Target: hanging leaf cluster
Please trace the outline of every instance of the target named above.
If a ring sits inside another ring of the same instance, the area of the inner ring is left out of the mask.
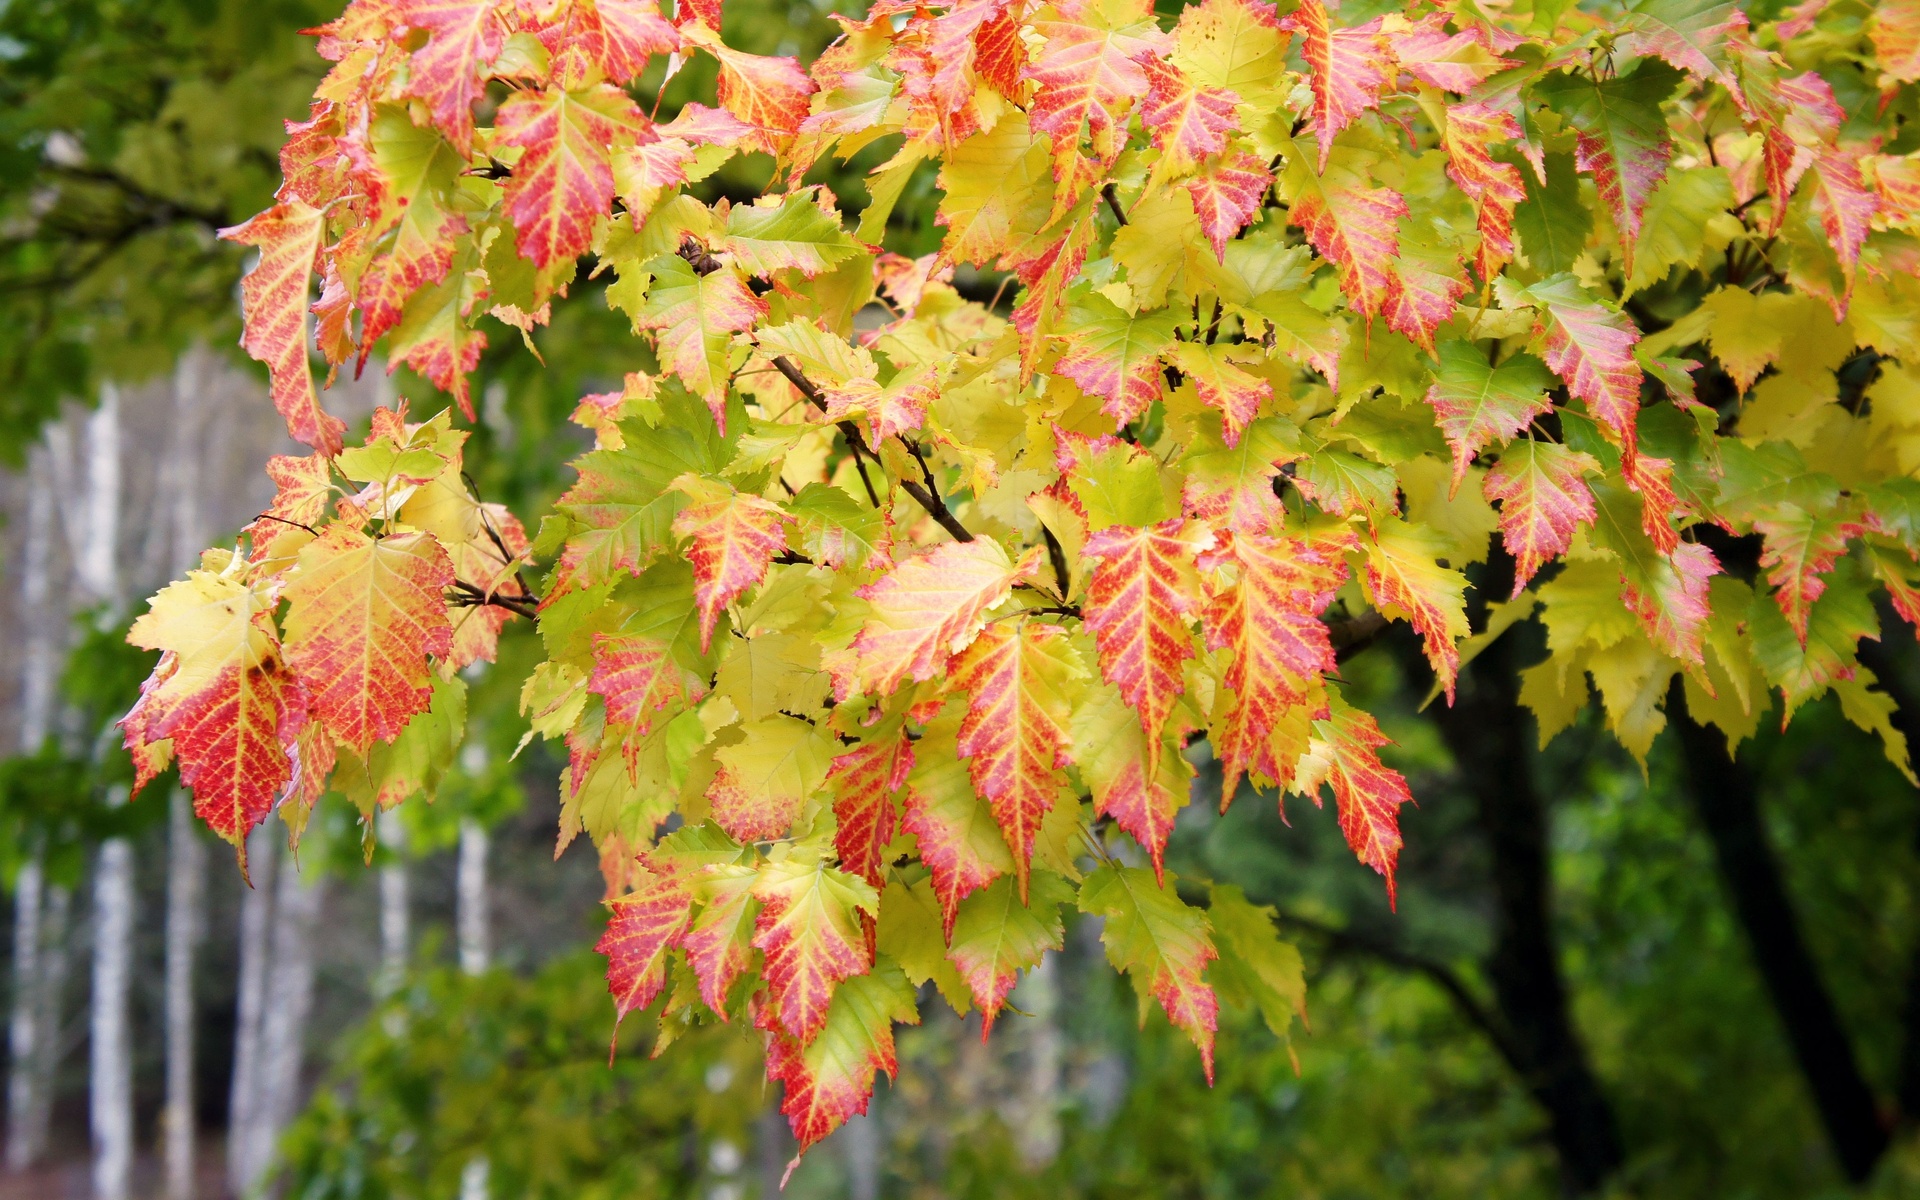
[[[144,778],[173,759],[211,826],[235,842],[278,805],[296,827],[329,786],[369,809],[430,789],[461,734],[460,667],[489,655],[503,620],[534,618],[546,652],[521,693],[532,734],[565,744],[560,842],[588,833],[610,878],[609,981],[621,1015],[657,1004],[663,1034],[714,1019],[756,1027],[803,1150],[862,1110],[924,983],[992,1024],[1020,973],[1061,943],[1063,905],[1101,916],[1109,958],[1211,1060],[1220,1003],[1253,1004],[1283,1036],[1302,999],[1298,959],[1236,890],[1177,889],[1162,859],[1204,738],[1226,779],[1333,803],[1355,855],[1392,886],[1408,792],[1375,719],[1342,695],[1337,659],[1390,621],[1409,623],[1448,702],[1464,661],[1520,620],[1542,620],[1552,656],[1526,672],[1521,695],[1550,739],[1599,693],[1609,728],[1644,756],[1678,676],[1690,709],[1738,743],[1780,702],[1785,714],[1829,692],[1905,766],[1905,747],[1855,647],[1879,632],[1873,597],[1920,618],[1920,158],[1913,155],[1920,9],[1812,0],[1755,29],[1732,2],[1420,4],[1353,21],[1323,0],[1203,0],[1166,19],[1141,0],[881,0],[810,66],[729,48],[716,0],[687,0],[670,19],[649,0],[358,0],[317,34],[333,68],[286,144],[278,203],[227,235],[260,251],[244,286],[247,350],[271,369],[274,401],[313,456],[271,464],[281,495],[243,543],[159,594],[130,637],[165,654],[125,730]],[[471,412],[468,378],[491,335],[535,340],[555,300],[594,277],[634,330],[632,373],[574,413],[597,442],[530,544],[511,515],[470,495],[448,413],[420,425],[382,409],[361,447],[320,403],[314,361],[407,364]],[[938,187],[939,251],[913,260],[883,248],[890,214],[917,176]],[[715,95],[664,119],[635,80],[703,56],[718,69]],[[762,155],[775,183],[753,203],[702,203],[687,190],[735,155]],[[892,147],[852,213],[809,170],[878,143]],[[1469,623],[1466,570],[1494,554],[1514,568],[1479,629]]]

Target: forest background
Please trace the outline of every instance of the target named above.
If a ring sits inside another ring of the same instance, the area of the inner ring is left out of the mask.
[[[215,1195],[268,1185],[291,1195],[767,1195],[792,1151],[748,1040],[715,1033],[651,1061],[638,1028],[605,1065],[613,1014],[597,984],[600,875],[584,846],[549,862],[558,763],[537,744],[511,759],[524,728],[510,683],[472,680],[469,751],[452,766],[432,810],[411,806],[363,870],[358,832],[341,813],[308,836],[296,869],[260,838],[250,891],[159,792],[122,806],[129,768],[99,732],[126,709],[150,663],[120,640],[140,598],[266,506],[265,455],[286,448],[260,372],[239,353],[235,286],[246,252],[212,236],[265,206],[277,182],[281,120],[299,116],[323,65],[299,31],[335,16],[327,2],[12,0],[0,13],[0,438],[8,457],[0,667],[7,747],[0,852],[12,908],[8,1195],[96,1195],[124,1152],[131,1194]],[[1787,909],[1742,911],[1675,734],[1657,740],[1644,770],[1607,737],[1597,704],[1537,755],[1531,715],[1512,705],[1477,708],[1468,724],[1429,707],[1416,644],[1389,638],[1343,667],[1395,743],[1387,757],[1414,785],[1396,910],[1346,849],[1329,813],[1295,807],[1283,826],[1269,797],[1218,816],[1219,771],[1205,762],[1167,853],[1171,868],[1231,882],[1275,912],[1305,958],[1311,1027],[1282,1042],[1257,1021],[1223,1027],[1219,1079],[1207,1088],[1183,1039],[1155,1013],[1141,1027],[1128,986],[1105,968],[1091,920],[1014,993],[1015,1009],[983,1046],[977,1021],[934,1020],[902,1037],[902,1078],[793,1176],[792,1195],[1502,1196],[1903,1196],[1920,1191],[1920,1039],[1920,811],[1912,788],[1827,698],[1740,751]],[[626,326],[591,283],[556,307],[537,362],[504,338],[480,360],[468,467],[484,497],[538,512],[570,481],[560,465],[592,440],[566,419],[582,394],[619,386]],[[838,32],[825,6],[730,0],[723,33],[735,48],[810,58]],[[352,420],[399,395],[437,406],[431,385],[374,363],[328,400]],[[1920,650],[1888,613],[1871,665],[1896,696],[1920,693]],[[893,211],[887,246],[910,256],[936,247],[931,187],[915,186]],[[702,184],[702,198],[751,199],[767,180],[739,159]],[[1839,2],[1820,15],[1834,39],[1860,35],[1872,6]],[[854,209],[877,150],[846,163],[827,182]],[[1808,953],[1771,978],[1756,966],[1761,952],[1794,938]],[[99,972],[107,944],[125,945],[132,972],[123,987]],[[1518,772],[1486,769],[1487,746],[1527,748]],[[1546,867],[1552,907],[1529,906],[1528,862]],[[1808,1067],[1808,1038],[1838,1032],[1842,1054]],[[510,633],[498,679],[537,651]],[[1001,280],[961,274],[956,286],[985,300]],[[693,66],[676,87],[711,88]]]

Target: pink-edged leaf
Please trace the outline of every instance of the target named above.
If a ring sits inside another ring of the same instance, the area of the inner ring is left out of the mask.
[[[1586,402],[1590,411],[1629,456],[1636,452],[1636,426],[1643,372],[1632,351],[1640,336],[1632,321],[1593,298],[1572,276],[1563,274],[1535,283],[1528,290],[1538,306],[1533,335],[1534,343],[1549,367],[1562,379],[1571,395]]]
[[[1193,558],[1211,539],[1204,529],[1187,527],[1184,518],[1173,518],[1151,527],[1113,526],[1091,534],[1082,555],[1094,565],[1087,584],[1084,624],[1096,639],[1102,676],[1118,688],[1123,698],[1138,714],[1148,742],[1150,764],[1157,763],[1159,733],[1175,701],[1186,690],[1182,664],[1195,654],[1189,623],[1201,608],[1202,598]]]
[[[1000,544],[984,538],[964,543],[949,543],[905,561],[880,580],[857,591],[871,606],[870,617],[853,644],[862,681],[875,696],[889,693],[908,677],[922,683],[945,670],[949,656],[964,649],[984,626],[987,612],[1007,600],[1014,584],[1032,576],[1039,556],[1031,551],[1015,563]]]
[[[763,581],[772,558],[786,548],[785,527],[791,518],[779,505],[755,495],[735,492],[713,500],[691,504],[676,515],[671,526],[676,536],[690,540],[686,553],[694,575],[694,597],[700,617],[702,653],[710,649],[712,633],[722,611],[749,588]]]
[[[519,252],[542,268],[579,256],[591,247],[595,219],[610,211],[615,189],[611,158],[614,145],[653,138],[650,123],[624,91],[603,82],[581,91],[522,91],[512,95],[500,109],[496,133],[500,143],[525,150],[506,185],[505,206],[514,224]]]
[[[1754,521],[1754,529],[1764,538],[1760,564],[1765,569],[1781,610],[1803,647],[1807,644],[1809,618],[1814,605],[1826,589],[1825,577],[1844,552],[1850,539],[1860,536],[1866,528],[1861,522],[1806,512],[1793,505],[1783,505],[1771,515]]]
[[[897,798],[914,764],[913,746],[901,729],[892,734],[861,743],[834,759],[826,780],[836,821],[835,844],[842,868],[861,877],[877,888],[884,886],[885,853],[895,834]]]
[[[1510,445],[1483,481],[1483,494],[1488,501],[1500,503],[1500,526],[1505,546],[1516,562],[1513,594],[1516,598],[1540,568],[1566,552],[1578,527],[1592,524],[1596,515],[1594,497],[1581,476],[1600,471],[1600,463],[1587,453],[1572,451],[1556,443],[1521,440]]]
[[[1189,192],[1201,228],[1219,260],[1224,261],[1225,245],[1260,212],[1273,178],[1262,160],[1251,152],[1241,151],[1229,158],[1217,158],[1204,163],[1195,175],[1181,185]]]
[[[1384,877],[1391,906],[1397,901],[1394,873],[1403,841],[1398,825],[1398,810],[1413,799],[1402,774],[1380,762],[1378,748],[1391,744],[1371,715],[1351,707],[1335,695],[1331,701],[1329,717],[1314,722],[1311,746],[1299,765],[1297,789],[1314,796],[1322,782],[1332,785],[1341,828],[1358,859]]]
[[[260,249],[260,259],[240,284],[246,326],[240,343],[251,357],[267,365],[270,373],[272,398],[292,437],[329,455],[342,450],[345,423],[321,409],[308,362],[306,319],[315,264],[326,236],[326,214],[297,199],[278,204],[241,225],[219,231],[222,238]]]
[[[1364,112],[1379,107],[1382,90],[1392,82],[1393,62],[1378,19],[1352,29],[1333,27],[1327,5],[1321,0],[1303,0],[1299,7],[1279,24],[1281,28],[1299,31],[1303,37],[1301,51],[1308,67],[1313,98],[1312,122],[1319,149],[1319,169],[1324,172],[1334,138]]]

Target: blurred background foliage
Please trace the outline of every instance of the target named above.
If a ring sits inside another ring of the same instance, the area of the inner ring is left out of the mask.
[[[860,1122],[806,1160],[787,1193],[795,1197],[1552,1197],[1560,1188],[1543,1115],[1489,1037],[1484,963],[1495,923],[1485,842],[1465,780],[1389,644],[1347,664],[1353,684],[1381,719],[1422,807],[1408,814],[1398,913],[1342,844],[1332,813],[1249,793],[1218,815],[1218,775],[1205,766],[1170,853],[1176,873],[1237,883],[1255,903],[1273,905],[1308,959],[1310,1027],[1286,1046],[1255,1024],[1222,1029],[1217,1083],[1207,1088],[1192,1049],[1156,1012],[1136,1026],[1136,1005],[1080,922],[1041,986],[1028,982],[989,1045],[940,1006],[901,1039],[902,1076]],[[332,17],[335,0],[12,0],[0,9],[0,447],[15,460],[60,402],[165,371],[187,345],[233,346],[243,253],[213,236],[266,204],[277,181],[281,119],[298,117],[323,65],[298,31]],[[650,1059],[646,1015],[629,1020],[609,1068],[612,1015],[583,924],[578,948],[523,976],[502,968],[474,978],[437,966],[429,945],[411,982],[340,1041],[327,1080],[287,1139],[287,1194],[304,1199],[451,1196],[476,1155],[489,1160],[495,1196],[739,1198],[768,1192],[788,1154],[749,1030],[706,1028]],[[1668,735],[1643,775],[1588,714],[1532,763],[1551,816],[1555,928],[1577,1028],[1618,1116],[1629,1160],[1611,1186],[1621,1196],[1730,1199],[1848,1195],[1725,895]],[[1744,748],[1803,925],[1871,1083],[1890,1095],[1907,1034],[1920,901],[1916,794],[1827,700]],[[536,338],[545,366],[502,328],[475,376],[483,411],[466,458],[481,495],[536,514],[571,480],[563,466],[587,441],[565,418],[579,398],[648,363],[593,279],[582,277]],[[414,853],[451,843],[460,814],[498,821],[551,796],[556,765],[536,747],[520,758],[516,684],[538,648],[524,627],[503,641],[501,665],[471,681],[468,745],[433,806],[406,806]],[[0,765],[0,868],[30,839],[46,838],[50,870],[77,874],[85,846],[163,811],[157,804],[111,810],[103,799],[125,768],[87,744],[53,745]],[[147,665],[90,620],[64,684],[81,729],[102,730],[126,708]],[[724,37],[739,49],[811,57],[839,32],[827,3],[729,0]],[[888,225],[887,248],[916,255],[937,245],[930,170],[912,181]],[[358,814],[335,796],[315,827],[342,872],[360,869]],[[885,141],[816,172],[853,211],[866,203],[862,175],[893,152]],[[1920,1195],[1920,1149],[1907,1133],[1865,1194]],[[706,199],[753,197],[773,166],[747,157],[705,181]],[[1920,658],[1902,623],[1886,621],[1888,660],[1913,693]],[[662,112],[712,90],[698,63],[671,81]],[[402,372],[394,390],[429,412],[442,400]]]

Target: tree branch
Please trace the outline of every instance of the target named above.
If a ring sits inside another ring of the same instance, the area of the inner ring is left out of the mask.
[[[1329,640],[1334,648],[1337,663],[1347,661],[1372,645],[1390,628],[1391,622],[1376,610],[1369,609],[1359,615],[1344,621],[1334,622],[1329,625]]]
[[[449,602],[458,607],[477,607],[488,606],[499,607],[530,620],[538,621],[538,607],[530,597],[520,598],[489,593],[466,581],[456,580],[452,590],[455,594]]]

